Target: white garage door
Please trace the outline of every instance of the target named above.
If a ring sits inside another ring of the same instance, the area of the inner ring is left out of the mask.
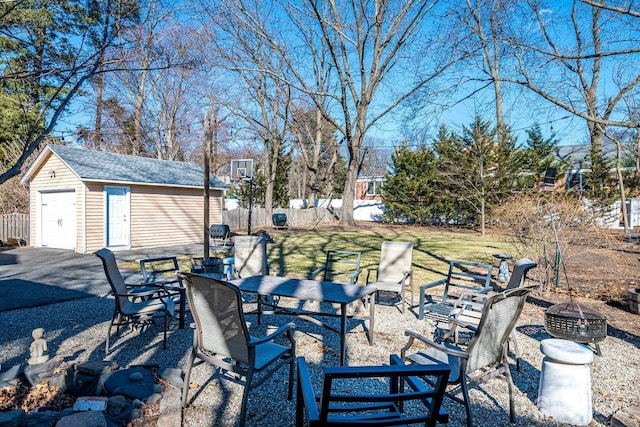
[[[65,249],[75,249],[76,239],[76,196],[74,191],[67,191],[63,192],[56,192],[42,193],[41,198],[41,246]]]

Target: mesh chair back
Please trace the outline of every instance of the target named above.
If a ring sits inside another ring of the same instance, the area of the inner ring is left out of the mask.
[[[261,236],[236,236],[234,240],[234,268],[238,277],[247,277],[259,275],[268,275],[267,255],[266,244],[266,239]]]
[[[211,353],[224,357],[228,357],[243,363],[249,363],[249,353],[247,344],[250,338],[243,316],[241,294],[237,287],[226,282],[195,274],[182,273],[185,281],[189,303],[196,327],[194,343],[198,352]]]
[[[378,268],[378,273],[377,280],[383,282],[401,283],[406,273],[412,269],[413,242],[398,242],[386,241],[382,243],[380,261]]]
[[[517,322],[525,302],[526,297],[530,290],[526,288],[518,288],[493,295],[485,304],[481,319],[477,330],[469,344],[468,348],[469,358],[467,368],[467,372],[493,365],[502,361],[504,346]]]
[[[116,297],[116,302],[117,306],[124,310],[131,302],[127,296],[125,296],[128,292],[125,281],[120,271],[117,266],[115,255],[109,249],[103,248],[94,253],[101,259],[105,273],[110,286],[114,294],[121,295]]]
[[[517,288],[524,285],[526,276],[529,270],[536,267],[537,263],[534,262],[527,258],[522,258],[515,263],[512,274],[508,283],[505,290]]]

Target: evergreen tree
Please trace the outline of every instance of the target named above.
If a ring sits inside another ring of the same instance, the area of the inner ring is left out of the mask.
[[[502,194],[505,190],[504,183],[513,177],[511,164],[514,157],[515,141],[506,135],[501,136],[502,144],[498,144],[496,130],[492,129],[488,121],[484,121],[477,115],[469,127],[463,126],[463,135],[459,139],[441,132],[438,137],[444,136],[443,140],[436,141],[435,146],[438,157],[439,187],[455,205],[455,212],[448,212],[445,218],[449,221],[455,217],[458,222],[467,223],[479,223],[484,234],[484,227],[490,208],[501,200]]]
[[[391,157],[392,164],[385,177],[385,183],[381,193],[385,207],[383,216],[385,221],[389,222],[404,221],[414,222],[423,224],[431,222],[431,211],[434,201],[434,193],[431,185],[435,164],[435,157],[433,152],[430,148],[423,146],[418,147],[415,151],[411,150],[406,141],[395,150]]]
[[[520,187],[522,191],[538,191],[547,168],[552,167],[556,168],[556,176],[560,176],[566,171],[567,165],[556,161],[555,151],[557,146],[557,141],[554,133],[548,138],[544,138],[539,124],[535,123],[531,128],[526,131],[528,136],[526,143],[526,147],[520,151],[522,171],[519,175]]]
[[[591,144],[588,162],[588,171],[583,174],[584,180],[584,196],[592,202],[592,206],[597,209],[605,209],[612,204],[617,196],[615,178],[611,171],[613,168],[613,162],[604,157],[600,144]]]
[[[490,175],[489,185],[487,189],[489,208],[494,207],[505,202],[512,195],[521,190],[520,179],[523,175],[524,170],[521,152],[517,146],[517,140],[510,127],[505,125],[500,132],[492,161],[495,164],[491,167],[493,171]]]
[[[462,162],[469,160],[463,156],[463,146],[461,138],[454,131],[450,131],[444,124],[439,129],[437,136],[434,141],[433,148],[436,159],[436,170],[432,184],[434,191],[434,204],[432,208],[436,224],[444,224],[461,217],[469,217],[469,208],[466,203],[457,196],[458,190],[458,169],[456,165],[467,167],[472,167],[469,165],[462,165]]]

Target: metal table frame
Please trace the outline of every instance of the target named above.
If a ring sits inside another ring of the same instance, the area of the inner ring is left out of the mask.
[[[258,294],[257,305],[258,325],[262,314],[267,312],[263,310],[263,306],[268,306],[274,310],[268,310],[269,314],[286,314],[298,316],[315,324],[336,331],[331,326],[316,319],[317,316],[328,317],[340,317],[340,328],[338,332],[340,339],[340,364],[344,366],[345,358],[345,349],[347,317],[369,321],[369,345],[373,345],[374,337],[375,294],[377,289],[373,286],[362,286],[348,285],[304,279],[291,278],[265,275],[266,276],[255,276],[231,280],[230,283],[235,284],[241,291]],[[265,301],[267,296],[275,296],[340,304],[340,314],[283,307]],[[358,300],[364,300],[369,309],[369,314],[361,316],[347,315],[347,306]]]

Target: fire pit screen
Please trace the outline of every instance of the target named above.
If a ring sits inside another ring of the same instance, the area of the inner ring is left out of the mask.
[[[567,303],[561,303],[553,305],[546,310],[545,319],[545,328],[549,334],[554,337],[582,343],[596,343],[596,353],[601,354],[598,343],[606,338],[607,332],[606,318],[594,310],[571,301]]]

